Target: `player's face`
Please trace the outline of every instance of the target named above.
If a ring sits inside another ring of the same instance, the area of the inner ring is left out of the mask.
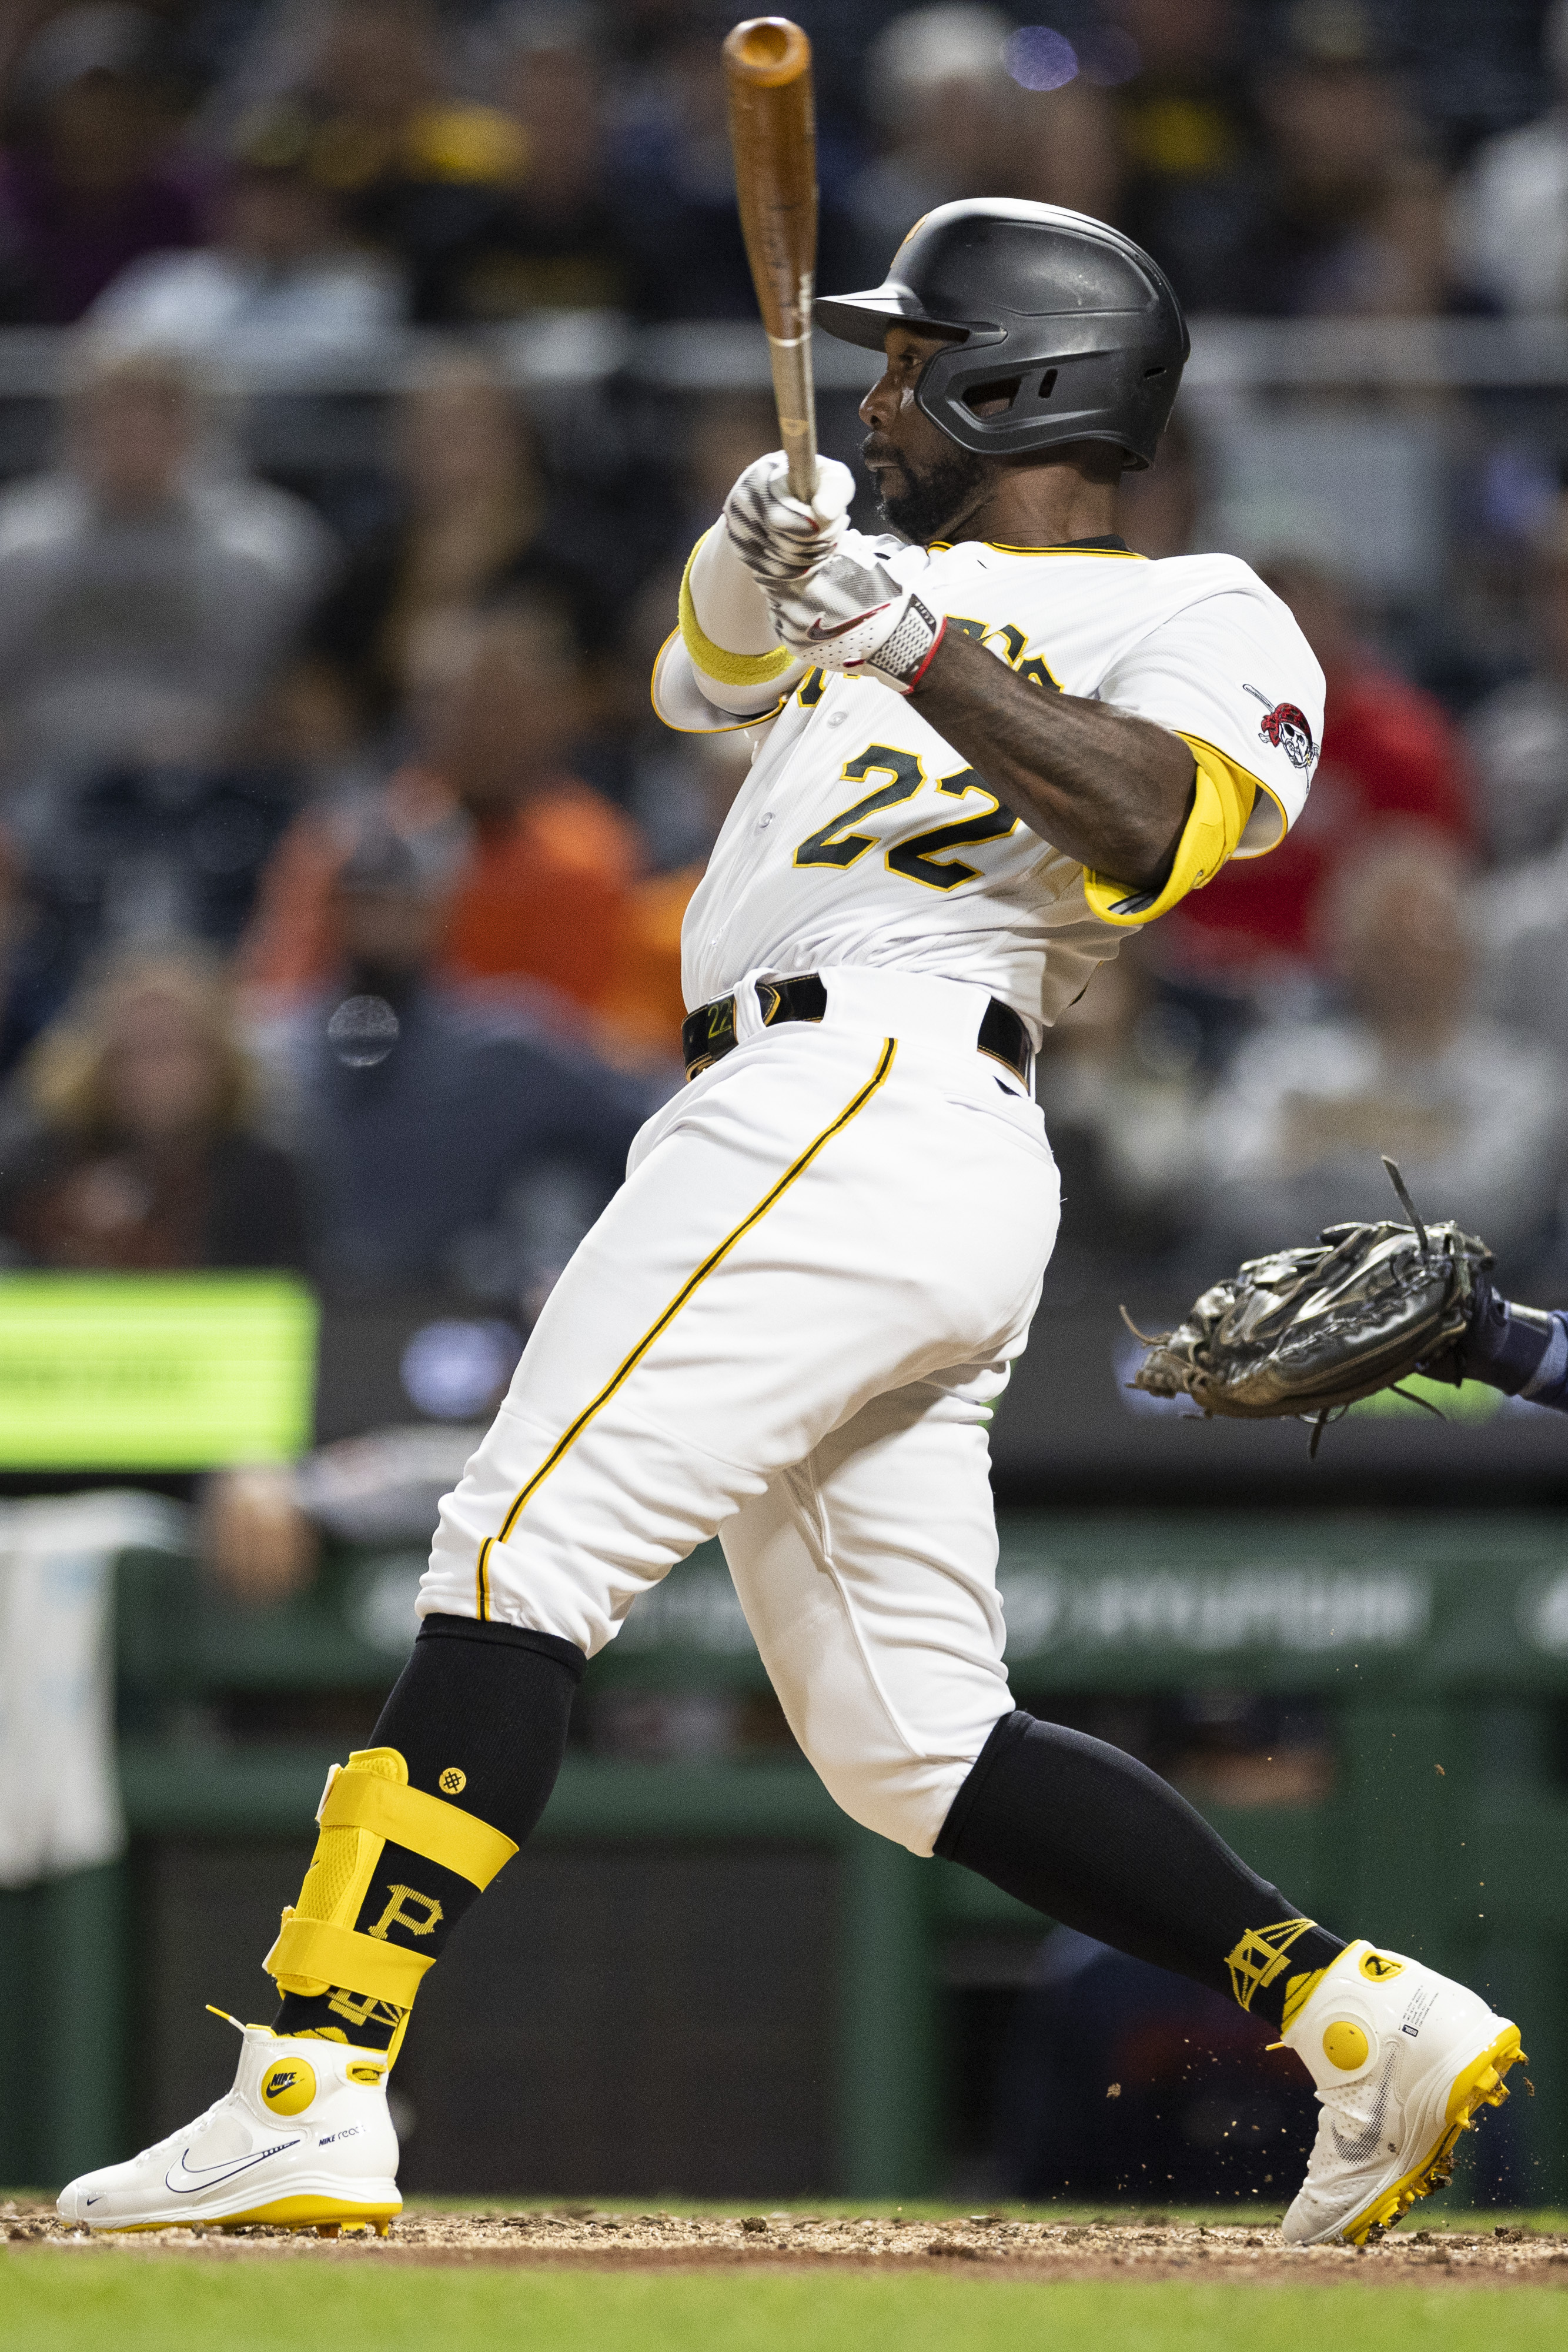
[[[864,461],[874,480],[884,514],[894,530],[916,543],[948,535],[986,498],[994,468],[990,461],[961,448],[917,405],[915,390],[926,362],[947,340],[895,325],[885,335],[885,372],[860,405],[861,419],[872,428],[862,448]]]

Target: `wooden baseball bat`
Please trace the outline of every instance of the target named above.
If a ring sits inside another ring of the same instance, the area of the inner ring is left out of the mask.
[[[775,395],[791,493],[808,503],[815,494],[818,467],[810,337],[817,238],[817,194],[810,43],[804,31],[786,17],[747,19],[730,32],[723,45],[737,196],[748,261],[769,345]]]

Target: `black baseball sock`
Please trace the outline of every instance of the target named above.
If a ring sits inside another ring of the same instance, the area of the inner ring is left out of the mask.
[[[473,1861],[467,1848],[490,1832],[520,1846],[543,1811],[563,1759],[571,1700],[587,1663],[581,1652],[565,1640],[498,1623],[439,1614],[424,1620],[412,1656],[381,1713],[371,1749],[360,1752],[374,1770],[378,1751],[394,1751],[407,1768],[407,1788],[441,1802],[430,1815],[438,1831],[450,1822],[455,1859]],[[423,1959],[437,1958],[455,1925],[482,1890],[471,1874],[386,1837],[350,1919],[342,1902],[361,1846],[328,1841],[359,1841],[365,1831],[325,1827],[298,1910]],[[284,1990],[274,2030],[292,2034],[317,2033],[381,2050],[390,2046],[408,2011],[406,2003],[333,1984],[318,1994]],[[493,1851],[476,1867],[492,1866]]]
[[[935,1849],[1059,1921],[1127,1953],[1233,1995],[1243,2007],[1278,2027],[1291,1981],[1323,1968],[1343,1947],[1343,1941],[1301,1916],[1277,1890],[1252,1872],[1171,1787],[1130,1756],[1101,1741],[1017,1711],[999,1721],[952,1805]]]

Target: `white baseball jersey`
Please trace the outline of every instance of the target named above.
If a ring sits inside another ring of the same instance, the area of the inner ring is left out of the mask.
[[[1036,1033],[1080,993],[1094,966],[1115,953],[1121,936],[1085,899],[1083,869],[1020,821],[906,698],[870,677],[810,671],[769,723],[685,919],[682,981],[688,1008],[732,990],[747,972],[776,978],[847,963],[895,967],[981,984],[1020,1013]],[[1151,561],[1111,544],[1024,551],[972,541],[928,551],[887,538],[876,549],[894,574],[1041,688],[1106,702],[1209,745],[1260,786],[1238,855],[1259,856],[1278,844],[1305,802],[1322,726],[1322,673],[1288,608],[1239,561],[1221,554]],[[670,724],[697,730],[735,727],[736,719],[703,699],[678,635],[655,671],[654,705]]]

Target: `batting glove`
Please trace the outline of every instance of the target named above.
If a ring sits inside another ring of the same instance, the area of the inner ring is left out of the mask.
[[[826,669],[870,676],[903,693],[914,691],[945,635],[946,616],[933,613],[914,591],[899,582],[876,553],[873,542],[859,532],[843,532],[838,549],[795,586],[768,590],[769,610],[782,643]]]
[[[831,552],[845,530],[844,517],[854,494],[854,478],[848,467],[831,458],[820,458],[817,491],[810,506],[789,494],[788,460],[779,451],[755,461],[739,478],[725,503],[727,532],[741,559],[765,593],[802,581]]]

